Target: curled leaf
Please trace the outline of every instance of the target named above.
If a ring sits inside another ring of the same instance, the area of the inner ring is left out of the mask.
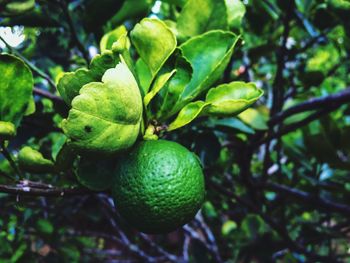
[[[169,125],[168,130],[169,131],[171,131],[179,128],[186,125],[192,121],[201,114],[205,107],[209,105],[209,104],[202,101],[197,101],[188,104],[180,111],[176,119]]]
[[[123,24],[122,26],[120,26],[115,29],[114,30],[107,33],[101,38],[100,43],[100,47],[101,51],[109,50],[113,49],[112,48],[113,43],[117,42],[122,36],[127,34],[127,30]]]
[[[7,140],[13,138],[16,134],[16,128],[14,124],[10,122],[6,122],[0,121],[0,141],[3,140]]]
[[[232,116],[237,114],[241,112],[246,109],[255,102],[263,95],[263,91],[261,89],[257,88],[255,84],[251,83],[239,82],[231,82],[231,83],[219,85],[218,87],[210,89],[207,94],[206,98],[206,102],[210,104],[207,109],[207,114],[217,116]]]
[[[42,154],[28,146],[24,146],[19,152],[18,157],[18,163],[21,169],[28,172],[39,173],[53,172],[54,170],[54,163],[50,160],[44,158]]]
[[[67,119],[62,122],[62,127],[66,135],[69,139],[68,144],[81,153],[91,153],[112,154],[127,149],[133,145],[139,133],[141,119],[142,117],[142,104],[141,95],[136,80],[126,65],[120,62],[115,68],[107,70],[102,78],[102,82],[92,82],[87,84],[80,90],[80,94],[73,99],[72,104],[72,108]]]
[[[106,190],[111,187],[113,175],[113,172],[115,168],[116,162],[117,161],[113,159],[99,160],[83,157],[79,159],[78,169],[76,175],[79,182],[84,186],[92,190],[97,191],[101,191]]]

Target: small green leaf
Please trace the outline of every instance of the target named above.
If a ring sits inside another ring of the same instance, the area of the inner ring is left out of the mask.
[[[144,105],[147,107],[150,102],[155,95],[163,88],[168,81],[174,74],[177,71],[175,70],[170,71],[172,72],[167,72],[162,74],[157,77],[153,85],[151,90],[144,98]]]
[[[227,220],[222,226],[221,231],[223,236],[225,237],[229,235],[233,230],[237,229],[237,223],[231,220]]]
[[[122,36],[127,34],[127,30],[124,25],[118,27],[112,31],[107,33],[101,38],[100,45],[100,49],[102,52],[106,50],[111,50],[112,48],[113,43],[117,42],[120,38]]]
[[[0,10],[3,15],[13,16],[22,14],[27,12],[31,10],[35,7],[35,0],[16,0],[14,1],[6,1],[5,3],[4,10]]]
[[[202,101],[198,101],[187,104],[181,111],[180,111],[176,119],[169,125],[168,130],[169,131],[171,131],[179,128],[186,125],[192,121],[202,113],[202,112],[208,104]]]
[[[255,86],[256,85],[252,83],[236,82],[230,82],[232,83],[219,85],[218,87],[210,89],[206,97],[206,102],[211,104],[207,108],[208,115],[219,116],[232,116],[237,114],[241,112],[246,109],[255,102],[263,95],[263,91]]]
[[[113,172],[116,164],[116,160],[112,159],[102,160],[96,160],[96,158],[87,158],[85,157],[80,159],[76,176],[79,182],[84,186],[92,190],[97,191],[101,191],[106,190],[111,187],[112,179]]]
[[[54,228],[51,222],[46,219],[38,219],[36,222],[36,227],[39,232],[43,234],[52,234],[54,230]]]
[[[58,83],[57,88],[64,101],[70,106],[72,99],[77,96],[81,88],[86,84],[92,82],[101,81],[101,79],[106,70],[115,67],[120,60],[114,55],[112,51],[107,50],[100,55],[96,55],[92,60],[89,69],[78,69],[77,71],[65,73],[60,79]]]
[[[138,53],[142,59],[148,67],[151,73],[152,80],[161,68],[166,61],[174,51],[177,45],[176,38],[173,32],[161,20],[149,18],[144,18],[141,22],[137,24],[131,32],[131,39]]]
[[[4,54],[0,56],[0,70],[1,74],[0,89],[0,121],[11,122],[17,127],[19,124],[28,107],[28,105],[32,97],[32,91],[34,83],[32,73],[22,60],[16,57],[11,55]]]
[[[247,109],[238,115],[238,118],[242,120],[243,122],[247,124],[251,127],[257,130],[264,130],[268,129],[267,123],[265,118],[258,110],[251,108],[249,108]]]
[[[65,171],[72,167],[75,159],[76,159],[77,156],[74,150],[66,143],[64,143],[58,152],[55,161],[55,169],[58,171]]]
[[[16,128],[14,124],[10,122],[6,122],[0,121],[0,141],[3,140],[8,140],[14,137],[15,137],[16,133]]]
[[[142,114],[142,102],[141,95],[136,80],[126,65],[120,62],[115,68],[107,70],[102,78],[102,82],[92,82],[87,84],[80,90],[80,94],[73,99],[72,104],[72,108],[67,119],[62,121],[62,127],[64,132],[68,138],[68,144],[80,153],[91,153],[112,154],[131,147],[134,143],[139,133]]]
[[[39,173],[41,173],[52,172],[54,168],[54,165],[52,161],[44,158],[42,154],[28,146],[24,146],[19,152],[18,157],[18,163],[21,169],[28,172]]]

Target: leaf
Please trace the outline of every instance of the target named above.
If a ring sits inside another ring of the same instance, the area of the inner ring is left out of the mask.
[[[35,101],[33,96],[31,96],[28,103],[28,106],[24,114],[24,116],[28,116],[34,113],[35,113],[36,109]]]
[[[157,77],[153,85],[151,90],[144,98],[144,105],[147,107],[150,102],[155,95],[161,90],[168,81],[174,74],[177,71],[175,70],[170,71],[172,72],[167,72],[162,74]]]
[[[36,222],[36,227],[39,232],[43,234],[48,234],[48,235],[53,233],[54,229],[54,227],[50,221],[46,219],[43,219],[39,218]]]
[[[7,16],[14,16],[22,14],[27,12],[31,10],[35,7],[35,0],[26,0],[22,1],[17,0],[13,1],[7,1],[4,3],[4,7],[2,3],[0,3],[0,9],[2,9],[4,10],[1,10],[1,14]]]
[[[255,102],[263,95],[263,91],[255,86],[256,85],[252,83],[236,82],[230,82],[232,83],[219,85],[218,87],[210,89],[206,97],[206,103],[210,103],[207,109],[207,114],[215,116],[232,116],[237,114],[241,112],[246,109]]]
[[[229,235],[233,230],[237,229],[237,224],[236,222],[231,220],[228,220],[222,225],[221,232],[224,237],[230,236]]]
[[[84,10],[82,17],[83,17],[83,22],[85,26],[88,30],[93,31],[97,30],[109,20],[113,17],[115,13],[119,11],[123,4],[125,0],[88,0],[83,2],[86,3]]]
[[[144,18],[141,22],[137,24],[131,32],[131,39],[138,53],[149,69],[153,80],[155,76],[159,71],[163,65],[170,56],[174,51],[177,45],[176,38],[174,34],[161,20],[149,18]]]
[[[152,7],[155,1],[153,0],[125,0],[122,6],[116,14],[110,19],[110,23],[113,25],[118,25],[122,24],[125,20],[130,19],[132,19],[144,17],[148,14]]]
[[[10,122],[6,122],[0,121],[0,141],[3,140],[8,140],[16,136],[16,128],[14,124]]]
[[[179,33],[179,37],[182,39],[201,34],[207,31],[214,29],[219,29],[228,30],[227,17],[226,6],[224,0],[188,0],[185,5],[177,20],[177,29]]]
[[[181,111],[180,111],[176,119],[169,125],[168,130],[169,131],[171,131],[177,129],[186,125],[192,121],[201,114],[201,113],[208,104],[202,101],[198,101],[187,104]]]
[[[144,96],[148,91],[150,87],[152,80],[152,76],[150,71],[148,67],[145,63],[141,58],[139,58],[136,63],[135,68],[137,76],[138,76],[141,87],[142,94],[144,98]]]
[[[180,46],[180,49],[184,58],[189,62],[193,70],[191,81],[182,89],[181,88],[177,89],[177,94],[172,95],[178,97],[178,99],[172,109],[167,112],[163,118],[167,118],[173,115],[198,96],[203,93],[221,77],[226,67],[230,60],[235,45],[240,37],[230,32],[215,30],[192,38]]]
[[[241,0],[225,0],[227,9],[227,17],[229,28],[232,28],[238,31],[240,31],[239,30],[241,26],[242,20],[245,14],[246,10],[245,6],[242,2]]]
[[[179,39],[183,40],[206,32],[212,30],[219,29],[224,30],[228,30],[232,28],[238,30],[241,24],[241,21],[245,13],[245,5],[239,0],[188,0],[184,6],[177,20],[177,30],[179,35]]]
[[[116,160],[114,159],[101,160],[97,160],[93,157],[94,158],[82,158],[80,159],[76,176],[79,182],[84,186],[92,190],[97,191],[101,191],[106,190],[111,187],[112,179],[113,172],[116,164]]]
[[[102,82],[91,82],[86,85],[80,90],[80,94],[73,99],[72,104],[72,108],[67,119],[62,121],[62,128],[68,139],[68,144],[81,153],[90,153],[112,154],[128,148],[133,145],[139,133],[141,119],[142,117],[142,102],[140,92],[136,80],[126,65],[120,62],[115,68],[107,70],[102,78]]]
[[[113,43],[118,41],[120,37],[127,34],[127,30],[124,25],[118,27],[112,31],[107,33],[101,38],[100,43],[100,49],[102,52],[106,50],[111,50],[112,48]]]
[[[28,146],[24,146],[19,152],[18,157],[18,163],[21,169],[28,172],[39,173],[43,173],[52,172],[54,168],[54,165],[52,161],[45,158],[44,158],[42,154],[36,150],[35,150]]]
[[[158,104],[155,108],[157,109],[156,116],[158,120],[164,121],[165,117],[174,106],[179,99],[182,92],[191,79],[193,70],[189,62],[181,56],[176,58],[175,67],[176,71],[174,76],[170,79],[165,88],[160,91],[158,95],[156,100]]]
[[[59,80],[57,88],[61,96],[66,103],[70,105],[73,98],[79,94],[79,91],[85,84],[96,81],[100,81],[103,75],[107,69],[114,68],[119,61],[119,59],[115,57],[112,51],[106,51],[101,54],[95,56],[91,61],[89,69],[78,69],[77,71],[65,73]]]
[[[0,55],[0,70],[1,74],[0,89],[0,120],[2,121],[11,122],[17,127],[19,124],[24,114],[25,114],[32,96],[32,91],[34,83],[32,74],[30,70],[23,61],[16,57],[11,55],[3,54],[5,55]]]
[[[250,109],[247,109],[238,115],[238,118],[242,120],[243,122],[247,124],[251,127],[257,130],[267,130],[268,128],[267,123],[265,117],[257,110],[252,108],[248,108]]]
[[[222,119],[212,118],[207,122],[207,126],[211,128],[218,127],[222,127],[231,128],[244,133],[251,134],[255,134],[255,131],[251,128],[238,119],[236,118],[226,118]]]

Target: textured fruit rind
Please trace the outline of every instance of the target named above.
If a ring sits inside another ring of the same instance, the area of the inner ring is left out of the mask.
[[[162,140],[156,141],[145,141],[138,144],[128,153],[120,159],[115,172],[112,188],[115,204],[120,214],[131,225],[142,232],[155,234],[169,232],[189,222],[195,215],[200,208],[204,200],[205,190],[204,178],[201,166],[196,156],[178,143]]]

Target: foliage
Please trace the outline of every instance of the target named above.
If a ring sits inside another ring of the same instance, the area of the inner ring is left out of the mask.
[[[151,262],[349,262],[350,170],[350,86],[350,23],[348,18],[350,7],[349,0],[248,0],[161,0],[102,0],[30,0],[18,1],[0,0],[0,27],[24,38],[15,45],[0,29],[0,70],[2,74],[0,84],[0,262],[107,262],[127,260]],[[160,138],[176,141],[197,154],[203,166],[206,179],[206,196],[204,206],[192,221],[168,235],[148,235],[137,232],[120,216],[112,201],[110,189],[113,183],[111,171],[136,142]]]

